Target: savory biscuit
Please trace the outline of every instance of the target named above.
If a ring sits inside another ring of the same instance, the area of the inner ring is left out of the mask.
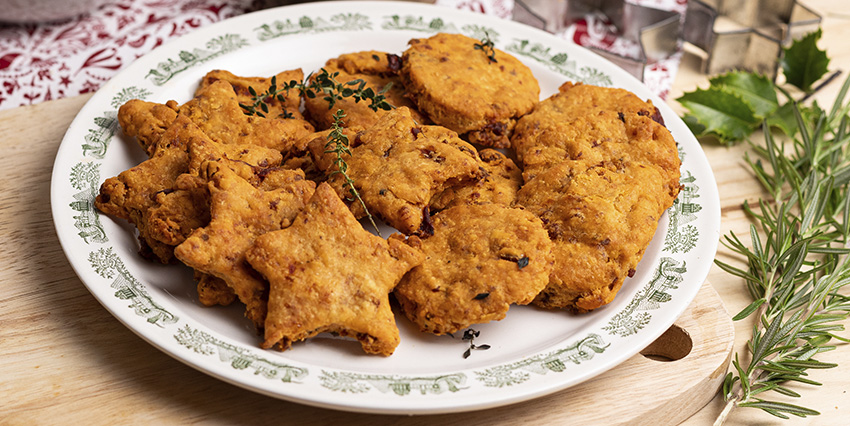
[[[268,284],[253,271],[245,260],[245,253],[259,235],[288,226],[313,193],[315,183],[303,179],[303,174],[295,171],[279,170],[282,174],[291,175],[279,181],[284,184],[279,189],[265,190],[257,188],[226,165],[214,161],[205,163],[202,173],[209,180],[210,204],[210,223],[205,227],[197,229],[183,242],[174,249],[175,256],[187,265],[199,271],[223,279],[246,306],[246,315],[258,328],[262,328],[265,320]]]
[[[409,110],[403,107],[392,110],[382,117],[376,125],[355,135],[351,140],[351,156],[344,157],[348,167],[347,171],[369,212],[382,218],[389,224],[405,234],[410,234],[427,227],[429,219],[429,205],[433,196],[454,186],[477,180],[481,175],[474,148],[457,137],[456,133],[437,126],[420,126],[413,119]],[[323,169],[330,183],[341,197],[349,198],[350,192],[343,177],[330,160],[334,155],[325,152],[327,137],[317,136],[308,144],[318,166]],[[350,207],[358,218],[365,214],[358,203],[352,203]]]
[[[408,243],[426,253],[424,262],[410,271],[398,284],[394,292],[403,313],[423,331],[438,334],[452,333],[476,324],[503,319],[512,304],[528,304],[547,285],[552,267],[552,244],[542,222],[533,214],[523,210],[495,204],[460,205],[445,210],[434,216],[434,234],[426,238],[411,236]]]
[[[530,111],[539,100],[539,86],[530,69],[506,52],[496,49],[495,54],[496,63],[491,61],[486,51],[476,48],[481,42],[463,35],[440,33],[426,39],[413,39],[403,56],[401,73],[408,95],[422,112],[435,123],[455,131],[473,143],[499,148],[506,148],[510,146],[509,138],[517,119]]]
[[[654,235],[660,217],[673,200],[663,186],[664,177],[658,170],[639,163],[620,164],[617,168],[601,166],[590,168],[582,172],[574,171],[567,162],[552,167],[524,185],[518,193],[518,204],[540,217],[554,244],[555,265],[547,287],[535,299],[535,304],[547,308],[570,308],[579,312],[590,311],[608,303],[613,299],[626,277],[632,276],[646,248]]]
[[[279,345],[281,349],[288,349],[292,342],[303,340],[324,332],[333,332],[356,338],[365,352],[387,356],[392,354],[399,342],[399,335],[387,296],[407,270],[422,262],[422,253],[395,239],[387,241],[364,230],[330,186],[322,182],[316,190],[314,195],[288,228],[259,236],[246,256],[252,266],[270,281],[270,289],[263,347],[270,348]]]
[[[207,87],[218,81],[224,81],[230,84],[234,91],[238,103],[250,106],[254,104],[254,97],[251,93],[251,89],[257,94],[262,94],[267,92],[271,85],[271,78],[261,77],[251,77],[237,76],[226,70],[212,70],[203,77],[195,95],[202,94]],[[268,97],[263,100],[268,109],[267,113],[260,111],[266,118],[291,118],[303,120],[304,118],[300,111],[300,99],[297,90],[291,90],[288,94],[284,92],[284,101],[280,102],[276,97]],[[302,69],[295,69],[281,72],[275,75],[276,86],[280,88],[292,81],[301,82],[304,77]]]
[[[157,196],[171,191],[177,178],[188,171],[189,158],[188,147],[193,141],[207,138],[190,122],[184,118],[175,120],[156,142],[150,158],[140,164],[104,181],[95,200],[95,206],[104,213],[127,220],[136,225],[139,231],[140,253],[147,258],[155,259],[163,263],[169,263],[173,257],[173,247],[157,240],[150,235],[147,222],[149,209],[155,206]]]
[[[570,162],[575,170],[583,170],[601,163],[620,162],[637,162],[655,168],[665,176],[664,185],[672,195],[678,192],[680,163],[676,144],[669,131],[661,123],[660,115],[652,104],[623,89],[606,88],[582,84],[564,83],[558,93],[539,103],[532,112],[519,120],[512,141],[517,157],[523,166],[525,181],[529,181],[539,173],[563,161]]]
[[[194,99],[179,107],[179,113],[188,117],[214,141],[227,144],[245,144],[262,146],[277,149],[287,157],[292,154],[302,153],[306,148],[298,142],[314,131],[313,127],[307,121],[298,119],[274,119],[245,114],[230,83],[222,80],[218,80],[198,90]]]
[[[151,156],[160,137],[177,117],[177,104],[174,100],[164,104],[153,103],[137,99],[132,99],[120,106],[117,115],[118,122],[125,135],[135,139],[146,153]]]
[[[367,88],[371,88],[376,94],[390,84],[389,88],[384,94],[388,103],[396,107],[408,107],[414,120],[422,124],[426,124],[424,117],[416,111],[414,104],[405,96],[405,90],[400,78],[397,74],[400,68],[400,58],[396,55],[375,51],[365,51],[345,54],[333,59],[328,60],[323,68],[330,74],[338,73],[333,79],[343,84],[360,79]],[[332,108],[322,94],[312,98],[305,96],[305,107],[311,120],[318,130],[330,129],[334,122],[333,115],[339,109],[343,109],[346,115],[342,122],[343,127],[357,126],[367,128],[375,124],[387,111],[380,109],[374,111],[369,107],[370,101],[366,100],[356,101],[351,96],[336,101]],[[347,88],[356,88],[360,85],[352,85]]]
[[[437,211],[457,205],[466,204],[484,204],[491,203],[512,206],[516,200],[516,194],[523,182],[522,172],[511,159],[495,149],[483,149],[478,154],[483,175],[477,182],[461,186],[453,187],[432,198],[431,209]]]

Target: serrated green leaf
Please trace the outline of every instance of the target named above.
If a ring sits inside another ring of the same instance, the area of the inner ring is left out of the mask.
[[[752,106],[743,100],[741,96],[711,85],[708,89],[701,89],[683,94],[678,100],[688,110],[695,121],[706,129],[696,136],[715,136],[724,144],[728,144],[742,140],[749,136],[760,123]]]
[[[827,56],[825,51],[821,50],[817,47],[817,41],[822,37],[822,29],[820,29],[807,35],[801,39],[794,41],[790,47],[784,50],[784,55],[780,62],[787,82],[808,93],[812,90],[812,85],[827,73],[830,60]]]
[[[724,89],[741,96],[745,102],[749,103],[758,118],[762,119],[767,117],[777,109],[779,105],[774,84],[767,77],[749,72],[736,71],[715,77],[710,79],[710,83],[716,86],[720,86]]]

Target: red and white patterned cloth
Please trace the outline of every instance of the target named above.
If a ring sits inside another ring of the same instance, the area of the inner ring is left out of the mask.
[[[139,57],[160,45],[204,25],[265,7],[283,1],[243,0],[116,0],[88,14],[60,22],[16,25],[0,25],[0,110],[91,92],[96,90],[119,71]],[[514,6],[514,0],[437,0],[438,4],[497,16],[510,19]],[[678,66],[680,55],[647,66],[645,81],[657,93],[663,96],[669,89]],[[687,0],[629,0],[648,6],[670,10],[683,10]]]

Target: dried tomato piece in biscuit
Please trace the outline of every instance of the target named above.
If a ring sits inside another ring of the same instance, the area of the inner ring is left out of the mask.
[[[653,237],[660,217],[673,201],[663,186],[664,178],[658,170],[638,163],[624,164],[617,168],[594,167],[582,172],[572,171],[568,163],[561,163],[540,174],[521,188],[518,195],[518,203],[541,218],[554,244],[555,265],[546,288],[534,300],[535,305],[548,308],[569,308],[579,312],[589,311],[609,303],[614,297],[627,277],[633,275],[645,249]]]
[[[390,356],[399,343],[399,335],[387,296],[408,270],[422,261],[422,253],[395,239],[388,241],[366,232],[331,187],[322,182],[304,209],[289,228],[259,236],[246,256],[251,265],[270,281],[270,289],[263,347],[268,348],[278,345],[283,349],[289,348],[292,342],[303,340],[324,332],[333,332],[356,338],[366,353]]]
[[[226,70],[214,70],[207,73],[202,79],[196,95],[201,94],[209,86],[218,81],[224,81],[230,84],[233,89],[239,104],[251,106],[256,102],[250,90],[259,95],[267,92],[271,85],[271,77],[253,77],[237,76]],[[284,102],[280,102],[276,97],[267,97],[263,99],[269,111],[263,112],[258,106],[257,110],[267,118],[278,119],[291,118],[301,120],[305,119],[300,111],[300,97],[295,89],[288,94],[284,92]],[[279,72],[275,76],[276,90],[292,81],[301,82],[304,77],[303,71],[298,69]]]
[[[431,211],[437,211],[457,205],[468,204],[484,204],[491,203],[512,206],[516,200],[516,194],[523,182],[522,172],[511,159],[495,149],[485,149],[478,152],[483,176],[478,181],[466,185],[449,188],[431,199]]]
[[[379,216],[389,224],[405,234],[411,234],[427,226],[429,221],[429,205],[433,196],[455,186],[476,181],[481,175],[474,147],[458,138],[456,133],[438,126],[420,126],[412,118],[410,111],[404,107],[392,110],[382,117],[376,125],[357,134],[351,141],[351,155],[344,158],[348,166],[347,173],[371,214]],[[341,197],[350,198],[350,193],[344,179],[331,162],[333,155],[325,153],[326,137],[319,136],[310,141],[309,146],[316,162],[328,177],[328,181]],[[350,207],[358,218],[365,214],[358,203],[352,203]]]
[[[265,190],[257,188],[229,167],[219,162],[206,162],[202,173],[208,179],[211,203],[210,211],[211,219],[206,227],[197,229],[182,243],[174,249],[175,256],[187,265],[201,272],[221,278],[232,288],[238,297],[246,306],[246,315],[258,328],[262,328],[265,319],[268,284],[252,270],[245,260],[245,253],[259,235],[288,226],[313,193],[315,183],[303,179],[303,173],[287,170],[278,170],[289,177],[280,181],[285,184],[277,189]]]
[[[364,51],[344,54],[336,58],[328,60],[323,68],[330,74],[339,73],[333,78],[343,84],[356,80],[362,80],[365,84],[364,88],[370,88],[376,93],[380,92],[390,84],[389,88],[384,94],[388,103],[396,107],[408,107],[414,120],[422,124],[426,124],[425,118],[415,109],[415,105],[406,97],[403,83],[397,74],[401,65],[401,59],[397,55],[376,51]],[[318,129],[330,129],[334,122],[333,115],[339,109],[344,109],[346,116],[341,123],[343,127],[355,127],[369,128],[388,112],[381,109],[374,111],[369,107],[370,101],[366,100],[356,101],[350,96],[336,101],[333,107],[329,107],[329,103],[322,94],[312,98],[305,96],[305,107],[311,120]],[[360,84],[345,87],[356,89]]]
[[[409,244],[422,250],[426,257],[423,263],[410,271],[395,288],[394,293],[404,314],[423,331],[438,334],[452,333],[476,324],[503,319],[512,304],[527,305],[547,285],[552,267],[552,244],[540,219],[525,210],[493,204],[479,205],[461,205],[447,209],[434,216],[434,234],[428,238],[410,237]]]
[[[510,146],[509,138],[518,118],[531,111],[539,99],[539,86],[530,69],[508,53],[496,49],[494,56],[496,62],[491,61],[487,51],[475,48],[482,42],[463,35],[440,33],[426,39],[413,39],[403,56],[401,73],[408,95],[423,113],[435,123],[455,131],[471,142],[497,148],[506,148]]]

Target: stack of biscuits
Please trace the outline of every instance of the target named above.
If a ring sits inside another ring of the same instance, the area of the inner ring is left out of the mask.
[[[655,106],[627,91],[566,82],[552,97],[539,102],[540,88],[530,69],[515,58],[485,42],[455,33],[411,40],[402,55],[375,51],[354,52],[328,60],[323,69],[341,83],[353,81],[385,96],[393,108],[372,110],[365,100],[346,97],[330,101],[323,96],[265,96],[272,78],[238,76],[217,69],[202,78],[194,98],[184,104],[129,101],[119,109],[119,122],[125,134],[138,142],[150,159],[104,182],[95,203],[101,211],[136,225],[142,256],[163,263],[184,263],[195,270],[199,301],[207,306],[243,303],[246,316],[262,334],[261,347],[283,349],[325,331],[357,339],[366,353],[391,355],[400,341],[392,310],[399,310],[425,333],[446,334],[505,317],[511,305],[533,304],[548,309],[588,312],[610,302],[628,277],[633,275],[662,215],[679,193],[679,160],[676,145]],[[358,220],[371,215],[399,231],[385,239],[368,232]],[[344,155],[328,147],[329,138],[341,136],[349,145]],[[301,69],[277,73],[275,81],[301,81]],[[264,104],[261,115],[246,106]]]

